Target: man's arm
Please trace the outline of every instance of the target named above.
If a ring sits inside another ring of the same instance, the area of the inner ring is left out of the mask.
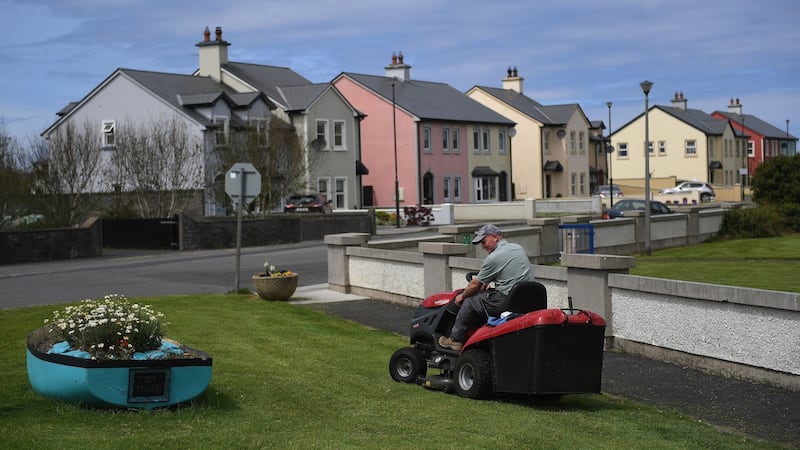
[[[462,292],[462,293],[456,296],[455,301],[457,305],[460,305],[465,297],[468,297],[475,294],[484,288],[484,284],[478,280],[477,276],[473,276],[466,288]]]

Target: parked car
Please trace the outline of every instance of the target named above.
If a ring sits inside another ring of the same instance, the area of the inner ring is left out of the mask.
[[[710,201],[715,195],[713,187],[707,183],[694,181],[687,181],[679,184],[673,188],[663,189],[660,194],[673,194],[686,192],[697,191],[700,193],[700,200],[704,202]]]
[[[623,193],[618,185],[599,185],[594,195],[598,195],[602,198],[607,198],[611,197],[612,193],[614,198],[620,198],[624,197]]]
[[[644,199],[622,199],[614,204],[614,207],[607,209],[603,216],[604,219],[610,219],[624,217],[626,212],[633,211],[644,211],[646,203]],[[669,214],[673,212],[667,205],[661,202],[651,200],[650,204],[651,208],[651,215]]]
[[[318,193],[313,193],[309,194],[297,194],[290,196],[287,200],[284,208],[284,212],[310,212],[327,213],[332,212],[332,202],[323,195]]]

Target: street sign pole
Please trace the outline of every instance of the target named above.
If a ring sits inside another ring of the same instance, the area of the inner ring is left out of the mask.
[[[240,261],[241,253],[241,244],[243,208],[245,203],[249,204],[261,191],[261,175],[251,163],[235,163],[227,173],[225,183],[225,191],[236,204],[237,208],[236,247],[234,292],[238,293],[240,288],[240,279],[241,265]]]
[[[240,186],[240,192],[237,211],[237,221],[236,244],[235,282],[234,285],[234,293],[238,294],[240,287],[240,267],[241,245],[242,223],[242,213],[245,190],[245,171],[243,167],[239,168]]]

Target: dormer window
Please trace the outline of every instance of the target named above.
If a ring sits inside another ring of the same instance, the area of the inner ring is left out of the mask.
[[[215,142],[215,146],[224,146],[228,144],[228,117],[215,117],[214,120],[215,129],[214,130]]]
[[[115,121],[103,121],[102,123],[103,147],[116,147],[116,142]]]

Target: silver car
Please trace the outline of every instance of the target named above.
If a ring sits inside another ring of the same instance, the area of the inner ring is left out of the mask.
[[[715,197],[715,193],[713,187],[707,183],[694,181],[687,181],[679,184],[673,188],[663,189],[660,194],[677,194],[685,192],[698,191],[700,195],[700,201],[705,202],[711,201]]]

